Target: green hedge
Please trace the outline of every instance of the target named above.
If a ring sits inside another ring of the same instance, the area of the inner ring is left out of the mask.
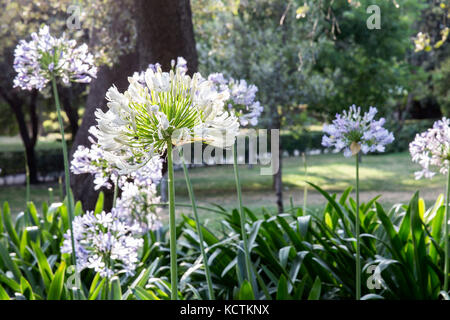
[[[63,157],[62,153],[60,149],[44,149],[40,150],[36,150],[36,155],[38,172],[42,174],[63,171],[64,169],[63,161]],[[4,151],[0,152],[0,167],[2,170],[0,176],[24,173],[25,171],[25,155],[24,151]]]
[[[300,153],[311,150],[316,150],[318,149],[323,150],[324,148],[321,144],[323,132],[317,131],[303,131],[301,132],[296,132],[282,133],[280,138],[283,151],[287,151],[292,156],[297,149]]]

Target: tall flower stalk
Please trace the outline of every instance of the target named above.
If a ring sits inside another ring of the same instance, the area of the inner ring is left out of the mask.
[[[201,225],[198,213],[194,194],[192,185],[186,165],[184,160],[182,150],[180,156],[182,162],[184,173],[185,179],[187,186],[193,212],[196,223],[196,227],[199,238],[200,248],[202,256],[208,288],[208,296],[210,300],[214,300],[215,298],[209,265],[208,262],[208,258],[205,251],[204,245],[203,234],[201,229]]]
[[[303,203],[303,214],[306,215],[307,209],[307,198],[308,186],[306,182],[305,184],[304,188]],[[307,162],[306,153],[304,152],[303,151],[302,156],[304,167],[304,177],[305,181],[307,181],[308,176],[307,167]]]
[[[322,145],[329,148],[334,147],[337,152],[343,150],[344,156],[347,157],[355,156],[356,179],[356,198],[355,219],[356,255],[355,297],[358,301],[361,297],[361,267],[360,244],[360,216],[359,193],[359,156],[360,152],[366,154],[370,152],[384,152],[386,145],[392,143],[394,139],[394,135],[384,128],[385,119],[373,120],[378,110],[371,106],[368,112],[361,114],[361,108],[353,105],[342,114],[337,114],[331,125],[324,125],[323,130],[325,134],[322,140]]]
[[[245,257],[246,273],[249,283],[253,283],[252,271],[252,267],[249,249],[246,231],[245,227],[246,223],[246,219],[245,212],[243,206],[241,186],[239,172],[237,157],[237,145],[235,144],[233,148],[234,172],[235,176],[236,188],[238,197],[239,211],[240,215],[241,233],[243,244],[244,253]]]
[[[359,157],[357,153],[355,156],[356,162],[355,160],[356,176],[355,182],[356,186],[356,199],[355,222],[356,244],[356,298],[358,301],[361,297],[361,268],[360,245],[360,220],[359,189]]]
[[[26,180],[26,205],[25,224],[28,225],[29,217],[30,214],[29,213],[28,205],[30,201],[30,173],[28,163],[28,158],[25,150],[25,162]]]
[[[169,211],[169,222],[170,244],[170,259],[171,281],[171,299],[176,301],[178,293],[177,289],[178,287],[177,265],[176,240],[176,226],[175,203],[175,195],[174,178],[173,161],[173,157],[172,142],[168,140],[167,147],[167,152],[168,174],[168,189]]]
[[[53,94],[56,108],[58,121],[60,130],[63,155],[64,167],[65,181],[65,185],[67,200],[67,206],[69,218],[69,227],[71,235],[73,252],[75,252],[75,244],[73,230],[72,222],[74,218],[74,211],[73,198],[71,193],[70,184],[70,177],[68,156],[67,143],[65,139],[63,119],[62,120],[61,110],[57,88],[56,79],[53,77],[51,81],[53,90]],[[72,253],[72,261],[76,269],[76,255]]]
[[[218,92],[213,83],[203,78],[199,73],[195,73],[192,77],[186,74],[186,65],[175,65],[174,61],[170,72],[163,72],[159,65],[152,65],[143,73],[135,73],[129,80],[129,89],[122,94],[114,86],[108,90],[106,96],[109,110],[105,113],[99,109],[96,112],[98,135],[98,144],[105,152],[105,159],[118,168],[120,172],[132,172],[143,166],[155,154],[167,154],[168,172],[170,253],[171,286],[171,298],[175,300],[178,294],[178,284],[176,242],[175,194],[173,168],[173,147],[198,141],[202,141],[217,147],[225,148],[233,146],[239,127],[239,122],[236,116],[224,109],[224,102],[228,97],[227,93]]]
[[[47,26],[43,26],[38,33],[32,33],[30,41],[21,40],[15,50],[14,68],[17,74],[14,80],[14,87],[19,87],[24,90],[39,89],[44,95],[48,95],[48,83],[51,83],[57,113],[61,136],[64,161],[65,183],[67,198],[70,232],[72,236],[72,252],[76,251],[74,242],[72,221],[74,217],[74,209],[73,200],[70,189],[68,153],[64,132],[64,126],[61,114],[61,110],[57,87],[57,80],[61,80],[64,85],[70,85],[71,82],[88,83],[96,76],[96,68],[93,62],[93,56],[89,53],[86,45],[77,46],[75,40],[67,40],[64,35],[59,38],[52,37]],[[72,253],[72,258],[76,273],[76,286],[81,290],[79,276],[76,267],[76,255]]]
[[[432,178],[436,173],[433,168],[437,169],[440,173],[447,176],[444,222],[444,250],[445,254],[444,269],[444,281],[443,290],[448,293],[449,265],[449,229],[448,225],[449,219],[448,212],[450,193],[450,120],[444,117],[433,124],[433,127],[422,133],[416,135],[415,139],[410,143],[409,148],[412,157],[412,161],[417,163],[423,168],[419,171],[415,172],[415,179],[428,178]]]
[[[450,196],[450,171],[448,167],[447,170],[447,178],[445,208],[444,222],[445,224],[444,228],[445,244],[444,248],[445,250],[444,277],[445,275],[444,282],[444,288],[443,288],[445,292],[449,292],[448,291],[449,267],[449,231],[448,222],[449,220],[448,211]]]

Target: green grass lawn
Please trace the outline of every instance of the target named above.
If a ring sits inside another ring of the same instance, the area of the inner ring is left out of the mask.
[[[438,175],[430,180],[414,180],[414,172],[420,167],[410,161],[409,153],[396,154],[364,156],[360,165],[360,184],[361,190],[406,191],[414,191],[420,188],[439,188],[445,186],[445,178]],[[318,185],[322,188],[329,191],[341,191],[350,185],[354,185],[355,173],[355,167],[354,158],[345,158],[340,154],[311,155],[307,159],[308,167],[307,180]],[[196,191],[203,195],[220,195],[224,192],[235,192],[235,184],[232,165],[221,165],[223,166],[191,168],[189,172]],[[283,159],[283,178],[284,186],[288,188],[303,188],[305,184],[305,172],[301,158],[292,157]],[[260,166],[254,166],[251,170],[246,166],[241,166],[240,173],[244,191],[270,191],[272,187],[272,176],[260,176]],[[183,172],[179,170],[176,174],[176,187],[179,192],[187,192],[184,187]]]
[[[415,164],[411,163],[409,153],[364,156],[360,168],[361,199],[364,201],[377,195],[382,195],[380,202],[389,205],[400,202],[407,203],[417,189],[425,199],[430,204],[443,191],[445,184],[444,177],[438,175],[430,180],[414,180],[414,173],[419,167]],[[228,208],[237,207],[237,198],[232,164],[221,166],[190,168],[190,174],[198,204],[203,205],[218,204]],[[308,180],[331,192],[341,192],[349,186],[353,186],[355,177],[354,158],[345,158],[340,154],[308,156]],[[241,165],[240,172],[242,184],[244,205],[257,211],[264,207],[270,210],[275,210],[275,196],[272,190],[272,176],[260,176],[260,166],[255,166],[251,169],[245,165]],[[284,202],[288,205],[291,197],[294,205],[302,205],[305,182],[305,174],[301,158],[291,157],[283,159]],[[8,201],[15,210],[23,210],[23,200],[25,196],[25,187],[0,187],[0,202]],[[177,203],[189,203],[188,195],[182,171],[175,171]],[[48,196],[48,185],[40,185],[32,188],[32,200],[36,202],[39,207]],[[308,196],[308,208],[318,208],[323,206],[324,200],[320,194],[309,189]],[[58,186],[53,186],[57,195]],[[190,211],[185,208],[180,211]]]
[[[390,194],[402,192],[410,194],[417,190],[423,189],[428,192],[443,189],[445,185],[445,179],[439,175],[430,180],[414,180],[414,171],[418,170],[418,166],[410,161],[409,153],[399,153],[395,154],[364,156],[360,168],[360,189],[366,193],[381,193],[388,198]],[[283,159],[283,182],[287,196],[285,200],[291,195],[295,198],[303,199],[301,194],[305,185],[305,179],[330,192],[340,192],[349,186],[354,186],[355,170],[354,158],[345,158],[340,154],[329,154],[325,155],[308,156],[308,174],[306,178],[301,158],[292,157]],[[196,168],[190,169],[190,175],[197,197],[201,200],[227,198],[230,194],[235,197],[235,185],[232,165],[222,165],[224,166]],[[260,176],[260,169],[258,165],[251,169],[242,165],[240,170],[243,192],[252,196],[262,195],[258,202],[262,205],[267,204],[263,196],[267,193],[272,193],[272,176]],[[180,171],[175,173],[176,179],[176,192],[180,195],[188,195],[183,178],[183,173]]]
[[[13,213],[17,213],[25,210],[26,189],[25,186],[9,186],[7,187],[0,187],[0,205],[7,201]],[[42,207],[42,203],[46,201],[49,202],[50,195],[49,188],[53,188],[53,201],[61,201],[59,186],[56,184],[40,184],[38,185],[33,185],[31,188],[31,192],[30,196],[32,200],[38,209]]]

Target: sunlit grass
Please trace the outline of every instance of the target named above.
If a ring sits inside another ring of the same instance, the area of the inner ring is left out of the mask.
[[[420,188],[437,188],[445,186],[445,179],[439,175],[430,180],[414,180],[414,173],[419,167],[411,162],[408,152],[397,154],[364,156],[360,168],[361,190],[398,191],[414,191]],[[312,155],[307,158],[308,166],[308,176],[307,180],[321,186],[324,190],[340,192],[354,183],[355,175],[355,169],[352,159],[344,158],[341,154]],[[226,192],[234,192],[234,186],[233,169],[231,165],[224,165],[212,167],[191,168],[190,172],[195,190],[205,196],[210,195],[212,196]],[[291,157],[283,160],[283,182],[285,187],[297,189],[303,188],[305,184],[304,167],[300,157]],[[272,176],[260,176],[260,166],[255,166],[251,169],[242,164],[241,171],[244,191],[252,192],[259,191],[272,191]],[[181,172],[176,172],[177,193],[185,194],[184,181]]]

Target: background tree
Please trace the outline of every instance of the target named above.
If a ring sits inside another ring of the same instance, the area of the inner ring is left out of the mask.
[[[15,118],[18,130],[24,146],[27,162],[30,172],[30,183],[38,182],[37,160],[35,153],[35,149],[40,131],[41,123],[38,115],[50,109],[44,97],[34,92],[24,92],[13,87],[13,80],[16,74],[13,68],[14,50],[20,40],[29,37],[32,32],[36,32],[43,23],[51,26],[51,32],[58,35],[64,32],[79,41],[85,41],[88,37],[88,32],[84,31],[91,29],[95,21],[92,15],[92,11],[85,17],[87,29],[67,29],[66,22],[69,16],[66,8],[74,2],[67,0],[58,1],[54,0],[39,2],[23,0],[5,0],[0,3],[0,22],[3,27],[0,28],[0,102],[7,104]],[[70,87],[63,89],[61,97],[64,109],[69,121],[69,126],[73,136],[78,128],[78,106],[83,99],[84,85],[75,84]],[[93,7],[96,0],[82,2]],[[97,47],[101,47],[101,41]]]
[[[219,71],[238,79],[244,79],[258,87],[258,97],[265,109],[263,116],[260,122],[263,127],[270,129],[286,129],[301,122],[302,106],[309,102],[311,92],[317,92],[323,84],[323,78],[318,75],[313,76],[311,72],[323,40],[323,24],[318,22],[323,19],[322,2],[312,1],[276,1],[263,0],[259,1],[235,1],[227,2],[204,1],[196,2],[194,19],[199,50],[200,70],[203,75]],[[281,158],[283,145],[280,145],[280,170],[274,176],[274,188],[276,193],[278,210],[283,211],[282,163]],[[302,14],[298,15],[295,9],[302,3]]]
[[[0,18],[1,24],[8,27],[4,27],[0,28],[0,99],[8,105],[14,116],[17,123],[18,130],[24,146],[27,165],[29,169],[30,179],[30,183],[37,183],[38,179],[37,164],[35,151],[35,147],[38,139],[39,129],[38,106],[40,98],[36,91],[28,92],[23,92],[19,89],[13,88],[13,80],[15,76],[15,72],[13,68],[14,54],[14,49],[20,39],[27,37],[32,32],[37,30],[38,25],[51,17],[58,17],[60,11],[45,3],[40,6],[38,6],[29,1],[2,1],[0,5]],[[66,107],[70,108],[69,103]]]
[[[450,33],[450,0],[438,1],[426,0],[426,6],[420,11],[420,17],[415,24],[418,33],[414,38],[415,50],[412,56],[414,63],[421,66],[431,74],[427,79],[425,86],[426,92],[426,99],[423,100],[434,102],[445,116],[450,116],[450,86],[449,82],[450,72],[450,46],[448,41]],[[415,114],[424,114],[424,103],[419,103]]]
[[[80,145],[89,146],[88,133],[89,128],[96,123],[94,113],[96,108],[106,109],[105,95],[108,88],[115,84],[121,91],[127,88],[127,77],[132,75],[136,71],[144,70],[149,64],[159,62],[165,70],[170,69],[170,60],[182,55],[189,63],[189,72],[195,72],[197,68],[197,54],[195,48],[195,42],[191,17],[191,10],[189,0],[180,1],[176,0],[157,0],[153,1],[136,0],[129,2],[114,1],[115,13],[122,15],[126,9],[129,15],[134,17],[133,22],[136,29],[136,46],[127,48],[124,54],[119,55],[111,66],[107,65],[100,68],[96,80],[92,82],[90,92],[86,104],[86,108],[82,124],[75,139],[72,152]],[[71,179],[74,195],[77,200],[81,200],[85,209],[92,209],[99,194],[93,191],[92,175],[72,175]],[[130,21],[124,20],[123,25],[118,25],[118,21],[113,19],[115,29],[120,30],[129,30]],[[112,205],[112,193],[107,191],[107,207]],[[98,38],[94,31],[92,39]]]
[[[399,101],[406,101],[408,94],[415,89],[421,74],[419,68],[408,61],[408,54],[413,48],[410,38],[413,34],[413,23],[418,16],[422,7],[419,1],[403,1],[398,3],[394,1],[376,1],[362,0],[358,1],[338,1],[331,4],[334,16],[337,21],[337,30],[329,41],[325,41],[313,70],[328,78],[332,84],[328,94],[321,96],[322,100],[317,101],[309,106],[330,120],[336,113],[353,104],[359,105],[364,107],[375,106],[384,114],[389,114],[395,110]],[[373,4],[379,5],[381,21],[380,29],[368,29],[365,22],[372,14],[366,12],[367,8]],[[400,103],[400,109],[405,103]]]

